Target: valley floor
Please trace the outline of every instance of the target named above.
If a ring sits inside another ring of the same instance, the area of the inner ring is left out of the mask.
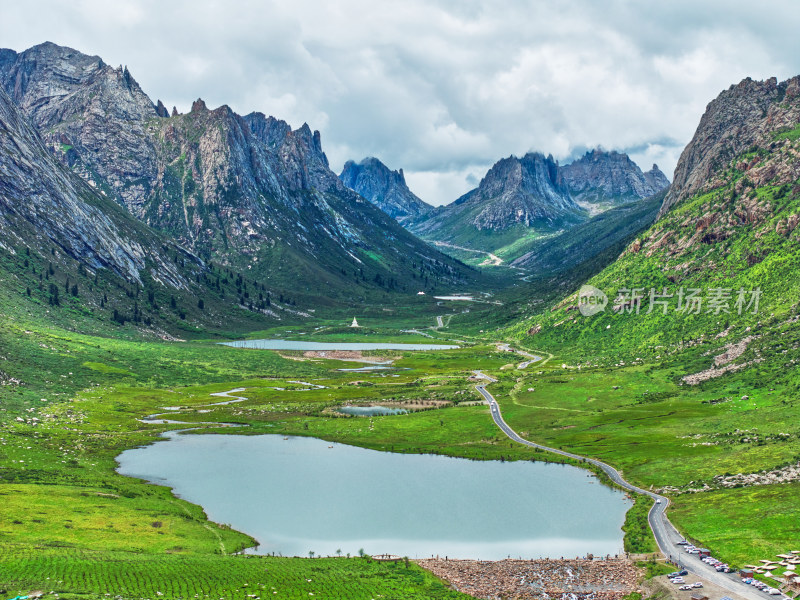
[[[234,422],[248,426],[236,432],[303,435],[392,452],[435,453],[479,459],[571,461],[510,442],[495,426],[473,387],[475,369],[498,378],[492,389],[509,424],[525,438],[600,459],[620,469],[628,480],[648,489],[672,489],[671,519],[685,535],[710,548],[715,555],[739,567],[800,546],[799,481],[723,489],[716,478],[723,473],[752,473],[798,459],[800,442],[795,434],[782,438],[789,410],[780,395],[750,388],[745,402],[741,379],[690,388],[678,386],[680,365],[640,364],[613,368],[570,365],[548,354],[537,363],[473,332],[418,326],[427,336],[401,332],[400,327],[360,332],[368,340],[432,341],[426,336],[471,343],[457,350],[407,353],[375,351],[370,358],[395,361],[397,377],[339,371],[354,364],[301,353],[241,350],[202,342],[171,343],[125,340],[9,323],[0,328],[6,369],[0,413],[0,495],[0,587],[12,595],[45,588],[64,598],[100,597],[107,593],[125,598],[216,598],[269,597],[404,598],[466,598],[412,563],[380,563],[364,558],[294,559],[233,555],[254,542],[247,536],[207,520],[200,508],[173,497],[169,490],[116,474],[114,459],[122,450],[155,441],[162,432],[186,425],[139,421],[168,407],[180,407],[174,418],[216,432],[207,422]],[[646,522],[648,503],[639,501],[626,520],[626,551],[645,554],[656,550]],[[335,406],[386,401],[416,410],[402,418],[345,418],[333,414]],[[305,339],[351,339],[354,334],[323,323],[291,332]],[[245,401],[209,406],[224,399],[209,396],[235,389]],[[756,430],[761,443],[742,442],[743,429]],[[726,402],[709,402],[722,396],[718,385],[729,385]],[[297,382],[311,382],[325,387],[306,389]]]

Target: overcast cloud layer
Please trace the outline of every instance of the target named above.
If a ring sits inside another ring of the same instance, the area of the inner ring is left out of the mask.
[[[800,72],[800,7],[792,0],[771,2],[689,1],[657,2],[517,2],[405,0],[401,2],[349,0],[275,2],[187,0],[168,2],[152,0],[75,0],[70,2],[30,0],[23,2],[3,1],[0,23],[0,46],[21,50],[47,40],[100,56],[111,65],[125,64],[150,97],[185,112],[198,96],[213,108],[224,103],[243,114],[256,110],[287,120],[294,128],[305,122],[320,131],[332,168],[339,173],[345,161],[375,155],[393,169],[404,168],[410,187],[428,203],[446,204],[476,185],[491,164],[505,156],[537,149],[564,162],[597,145],[628,152],[645,170],[655,161],[670,177],[682,148],[690,139],[707,103],[726,87],[746,77],[784,79]]]

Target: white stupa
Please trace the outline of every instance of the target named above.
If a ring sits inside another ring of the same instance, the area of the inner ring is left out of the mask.
[[[355,328],[360,327],[357,321],[356,317],[354,317],[352,322],[350,326],[351,327]]]

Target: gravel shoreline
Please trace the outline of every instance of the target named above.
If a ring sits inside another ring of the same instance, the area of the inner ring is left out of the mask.
[[[630,560],[622,558],[596,560],[582,559],[553,559],[488,561],[427,559],[414,561],[446,581],[458,591],[488,600],[514,599],[585,600],[617,600],[638,589],[642,573]]]

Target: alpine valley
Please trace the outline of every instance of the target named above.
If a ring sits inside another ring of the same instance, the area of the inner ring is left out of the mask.
[[[679,566],[712,598],[798,597],[800,519],[800,79],[742,80],[710,101],[670,180],[654,165],[645,172],[624,152],[597,148],[563,164],[540,151],[499,159],[475,188],[445,206],[432,206],[409,189],[403,169],[374,157],[347,161],[338,176],[332,171],[318,131],[257,112],[243,115],[196,100],[185,114],[147,96],[127,68],[48,41],[21,52],[0,49],[0,549],[0,590],[10,598],[125,599],[393,598],[398,599],[539,598],[574,600],[690,597],[665,577]],[[232,510],[224,514],[159,474],[166,458],[138,471],[125,471],[136,453],[179,448],[188,443],[188,464],[176,469]],[[305,525],[320,517],[319,530],[290,541],[246,524],[250,513]],[[619,511],[610,541],[589,527],[568,534],[578,512],[598,526],[609,514],[571,507],[577,493],[585,503]],[[474,460],[487,482],[462,493],[444,457]],[[530,487],[552,494],[561,517],[549,519],[514,477],[542,477]],[[425,530],[441,559],[406,550],[411,529]],[[336,529],[347,517],[376,530],[348,537]],[[292,455],[298,475],[280,480],[281,458]],[[413,499],[398,508],[391,484]],[[441,532],[443,514],[456,520],[455,532]],[[690,546],[716,559],[716,564],[683,551]],[[563,558],[563,548],[581,548],[581,558]],[[255,507],[235,508],[260,489]],[[242,459],[224,462],[241,443]],[[313,513],[293,514],[314,499]]]

